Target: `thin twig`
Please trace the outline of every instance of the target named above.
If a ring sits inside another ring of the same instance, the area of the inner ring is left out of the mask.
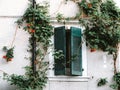
[[[6,71],[0,70],[0,72],[8,74],[9,73],[4,72]]]
[[[49,16],[51,16],[57,13],[60,9],[64,1],[61,1],[61,2],[56,11]]]
[[[16,36],[18,28],[18,26],[17,26],[15,31],[13,39],[11,45],[12,48],[16,37]]]

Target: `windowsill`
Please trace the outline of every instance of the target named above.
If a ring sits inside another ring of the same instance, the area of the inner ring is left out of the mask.
[[[49,81],[53,81],[64,82],[89,82],[87,81],[91,78],[88,76],[51,76],[53,77],[48,77]]]

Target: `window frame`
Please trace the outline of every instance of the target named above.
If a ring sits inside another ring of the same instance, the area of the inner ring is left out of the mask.
[[[82,76],[70,76],[62,75],[58,76],[60,75],[56,76],[54,73],[54,56],[52,54],[54,53],[50,53],[49,56],[49,61],[50,59],[49,63],[50,63],[48,74],[48,79],[51,80],[55,81],[54,80],[56,81],[60,80],[61,81],[88,81],[89,78],[90,80],[90,78],[87,73],[87,65],[88,67],[87,62],[87,51],[86,42],[83,40],[83,37],[82,40],[83,41],[85,42],[82,42],[82,68],[84,69],[82,73]],[[71,26],[74,27],[82,28],[81,29],[82,34],[84,29],[84,28],[79,25],[67,25],[67,27],[65,28],[70,29]],[[52,42],[51,42],[53,45],[53,46],[49,48],[49,51],[53,51],[54,45],[53,42],[54,44],[54,36],[51,37]],[[54,27],[59,27],[60,25],[59,26],[57,25]],[[63,26],[62,24],[61,26]]]

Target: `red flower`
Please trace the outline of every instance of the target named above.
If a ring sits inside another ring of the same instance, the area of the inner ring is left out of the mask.
[[[36,30],[31,30],[31,33],[34,33],[35,31]]]
[[[89,3],[86,5],[90,8],[92,8],[92,4],[90,3]]]
[[[4,59],[8,58],[6,57],[8,56],[3,56]]]
[[[12,58],[9,58],[8,61],[12,61]]]
[[[94,48],[93,48],[89,51],[94,52],[97,50]]]
[[[32,26],[30,25],[32,24],[27,24],[28,27]]]
[[[33,29],[28,29],[29,32],[34,33],[36,31]]]

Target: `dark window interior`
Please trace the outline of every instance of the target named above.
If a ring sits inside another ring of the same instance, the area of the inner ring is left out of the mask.
[[[68,28],[66,31],[66,53],[67,51],[66,56],[66,74],[69,75],[70,75],[70,61],[71,57],[70,55],[71,51],[70,53],[71,49],[70,51],[70,45],[71,41],[70,43],[71,39],[70,37],[71,35],[70,30]]]

